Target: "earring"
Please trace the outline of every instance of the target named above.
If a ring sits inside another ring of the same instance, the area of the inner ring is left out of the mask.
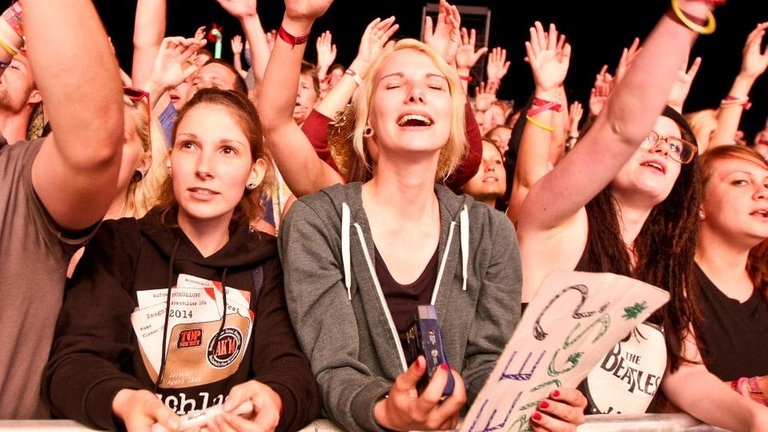
[[[166,165],[167,171],[169,177],[173,177],[172,176],[171,162],[167,161]]]
[[[136,183],[142,180],[144,176],[144,174],[141,170],[137,169],[136,169],[131,179],[132,184],[133,183]]]
[[[246,184],[246,189],[250,191],[250,190],[254,190],[258,185],[255,181],[249,180]]]
[[[699,210],[699,218],[700,220],[704,220],[705,219],[705,215],[703,211],[704,210]]]
[[[363,136],[366,137],[371,137],[373,134],[373,130],[370,126],[366,126],[363,131]]]

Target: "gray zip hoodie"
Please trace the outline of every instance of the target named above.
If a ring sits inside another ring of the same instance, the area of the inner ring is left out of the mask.
[[[280,232],[280,251],[283,262],[287,303],[302,348],[308,357],[321,388],[326,415],[345,430],[383,430],[374,420],[373,409],[376,402],[387,394],[397,376],[408,368],[394,323],[375,272],[374,245],[368,220],[362,205],[361,182],[345,185],[336,185],[300,199],[291,206]],[[465,195],[457,195],[439,183],[434,187],[440,204],[441,230],[437,281],[431,299],[436,308],[448,361],[461,375],[467,392],[468,404],[472,403],[488,377],[520,318],[521,272],[517,240],[513,226],[504,214]]]

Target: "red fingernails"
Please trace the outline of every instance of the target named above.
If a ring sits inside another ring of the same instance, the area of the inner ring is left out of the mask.
[[[560,394],[559,390],[555,390],[552,392],[552,396],[556,398],[560,396]]]
[[[532,416],[533,420],[534,420],[538,421],[542,419],[542,415],[538,412],[534,412],[534,414]]]
[[[544,400],[542,400],[539,406],[544,409],[548,408],[549,406],[549,405],[548,401]]]
[[[440,368],[447,371],[448,369],[449,371],[449,367],[448,363],[441,363],[440,366]]]

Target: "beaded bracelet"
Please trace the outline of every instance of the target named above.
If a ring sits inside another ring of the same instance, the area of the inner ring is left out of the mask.
[[[309,38],[309,34],[297,37],[292,35],[284,29],[281,24],[278,31],[278,36],[284,41],[294,47],[294,46],[303,44],[307,42]]]
[[[716,21],[714,15],[710,10],[707,15],[707,20],[704,25],[697,23],[698,19],[689,15],[680,8],[679,4],[679,0],[671,0],[671,8],[675,18],[680,21],[683,25],[696,32],[703,35],[708,35],[714,33],[716,26]]]
[[[547,125],[537,121],[530,116],[531,115],[526,115],[526,120],[532,124],[536,126],[549,132],[554,132],[554,127],[550,126]]]

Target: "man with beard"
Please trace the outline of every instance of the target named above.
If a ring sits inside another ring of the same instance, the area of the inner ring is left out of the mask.
[[[37,88],[26,54],[23,52],[15,56],[0,78],[0,131],[10,145],[27,138],[27,131],[31,118],[37,107],[42,101],[42,97]]]

